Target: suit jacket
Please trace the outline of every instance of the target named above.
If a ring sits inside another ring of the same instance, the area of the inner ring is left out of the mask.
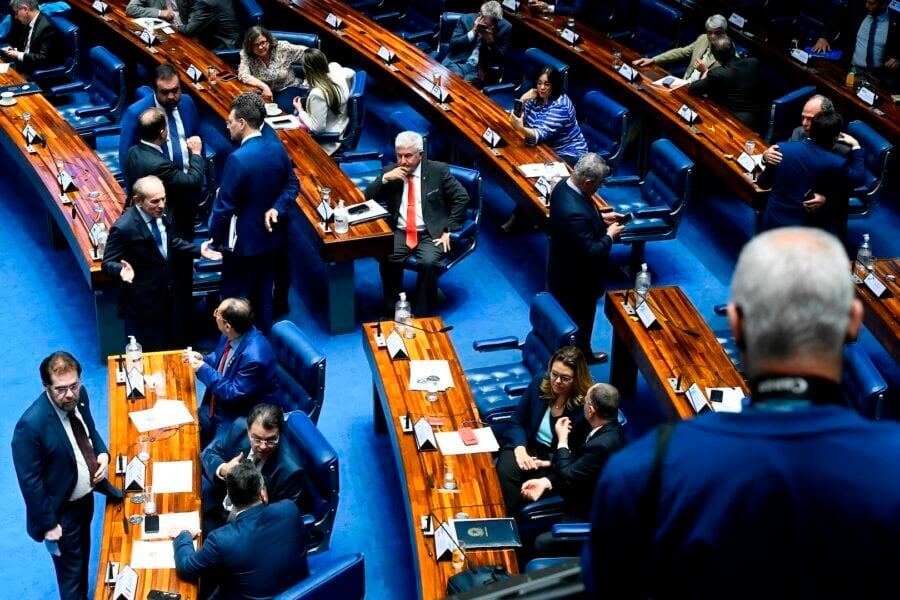
[[[206,170],[206,162],[202,155],[190,154],[189,170],[185,172],[177,166],[161,150],[143,143],[139,143],[129,149],[125,164],[125,171],[128,181],[134,182],[140,178],[149,175],[156,175],[163,183],[167,199],[167,209],[173,219],[176,233],[183,239],[193,239],[195,207],[195,199],[202,189],[203,178]]]
[[[66,504],[77,482],[77,470],[74,449],[57,414],[49,397],[44,391],[25,412],[16,424],[12,440],[12,454],[18,482],[26,504],[27,533],[37,542],[43,541],[45,533],[59,524],[62,507]],[[90,401],[86,390],[82,385],[78,403],[78,409],[97,456],[108,452],[107,446],[97,430],[90,411]],[[110,487],[107,480],[97,490],[102,491]]]
[[[196,0],[186,7],[189,14],[181,17],[184,24],[180,32],[187,37],[196,37],[202,45],[211,50],[234,49],[238,47],[240,32],[232,0]]]
[[[166,0],[129,0],[125,11],[127,16],[133,18],[158,18],[161,11],[167,9],[167,4]],[[182,4],[181,0],[176,0],[176,6],[179,13],[179,18],[184,16]]]
[[[585,0],[557,0],[555,4],[551,4],[553,13],[561,15],[577,14],[582,10]]]
[[[689,88],[691,95],[706,95],[712,100],[720,104],[736,118],[758,133],[762,132],[766,125],[767,100],[764,95],[766,84],[759,62],[756,58],[740,58],[708,72],[706,77],[692,83]]]
[[[173,268],[176,256],[199,256],[199,247],[177,236],[170,218],[164,216],[167,232],[167,258],[160,252],[144,219],[137,207],[130,207],[116,222],[110,230],[102,265],[105,272],[116,281],[120,281],[121,260],[127,261],[134,269],[134,281],[129,284],[122,281],[119,302],[119,316],[143,323],[152,323],[171,318],[170,308],[178,294]]]
[[[661,66],[666,66],[672,63],[681,62],[688,60],[687,67],[684,74],[685,78],[690,77],[695,69],[694,66],[697,60],[701,59],[709,47],[709,39],[705,32],[698,36],[694,42],[686,46],[669,50],[654,57],[654,61]],[[707,65],[708,70],[720,66],[716,59],[711,56],[711,61]]]
[[[23,55],[16,68],[25,73],[30,74],[38,70],[60,65],[64,62],[65,54],[63,35],[47,14],[40,12],[34,24],[29,51]],[[24,51],[28,36],[29,28],[13,18],[8,39],[16,50]]]
[[[541,373],[535,377],[519,401],[508,428],[505,434],[506,440],[504,448],[513,449],[518,446],[523,446],[527,447],[535,441],[535,437],[548,408],[548,402],[540,397],[540,384],[545,374]],[[569,440],[572,447],[577,448],[581,445],[589,432],[590,426],[584,416],[584,410],[580,407],[572,408],[566,407],[562,415],[570,418],[572,422],[572,429]],[[556,433],[551,429],[553,436],[551,447],[556,447]]]
[[[211,532],[199,551],[195,550],[189,534],[183,532],[173,540],[176,569],[179,576],[193,581],[207,573],[214,575],[220,581],[216,600],[270,599],[309,576],[307,561],[307,533],[299,510],[294,503],[284,500],[270,504],[253,506],[238,514],[234,521]]]
[[[483,43],[480,49],[478,65],[486,72],[494,70],[502,70],[506,53],[510,46],[512,37],[512,26],[507,20],[501,19],[494,27],[494,44],[489,46]],[[478,14],[472,13],[464,15],[458,20],[449,44],[449,50],[446,60],[450,62],[464,62],[468,59],[481,36],[476,34],[472,40],[468,40],[468,33],[473,27]]]
[[[307,482],[305,472],[290,448],[286,443],[286,439],[283,435],[279,445],[263,464],[261,472],[265,479],[269,502],[273,503],[282,500],[292,500],[303,510],[305,504],[300,500]],[[202,452],[201,456],[204,472],[212,487],[214,500],[220,506],[227,492],[225,482],[215,474],[218,468],[241,453],[247,458],[250,451],[250,443],[248,438],[246,418],[241,417],[236,419],[228,433],[224,436],[217,439]]]
[[[837,142],[831,147],[831,152],[843,157],[848,157],[850,153],[850,146],[843,143]],[[802,126],[803,125],[797,127],[793,130],[789,141],[793,142],[802,141],[808,138]]]
[[[237,215],[237,240],[233,253],[238,256],[259,256],[273,251],[282,245],[284,238],[281,227],[272,232],[266,231],[264,223],[264,213],[274,206],[282,216],[286,214],[290,206],[296,202],[299,186],[292,164],[283,146],[272,141],[265,133],[247,140],[228,157],[217,197],[213,205],[209,223],[210,235],[217,247],[227,242],[231,217]]]
[[[855,47],[858,31],[863,21],[868,15],[865,9],[865,2],[861,0],[850,0],[842,10],[835,10],[832,19],[821,36],[828,40],[833,45],[843,51],[842,62],[850,64]],[[889,21],[888,35],[883,54],[883,61],[893,58],[900,60],[900,14],[889,8],[887,10]]]
[[[215,411],[233,421],[238,417],[246,417],[253,406],[259,403],[266,402],[281,405],[278,387],[275,355],[266,337],[253,326],[244,336],[240,346],[231,352],[223,374],[218,373],[217,368],[224,351],[227,339],[222,336],[215,351],[204,357],[204,363],[195,374],[207,387],[202,404],[208,405],[211,394],[216,396]]]
[[[605,269],[613,241],[606,233],[606,226],[592,200],[584,197],[569,186],[566,180],[562,180],[555,187],[551,195],[550,211],[548,263],[548,289],[558,298],[570,297],[574,294],[588,294],[598,299],[605,287]]]
[[[441,162],[423,159],[421,163],[421,188],[423,217],[427,231],[434,238],[440,237],[445,231],[455,231],[461,227],[469,200],[468,195],[457,179],[450,174],[448,164]],[[381,175],[374,180],[366,189],[366,196],[386,205],[389,213],[389,224],[396,229],[405,182],[396,180],[383,184],[382,179],[383,175],[396,167],[395,163],[384,168]]]
[[[627,443],[624,427],[617,420],[604,425],[577,449],[573,451],[565,447],[559,448],[553,460],[553,473],[548,476],[554,490],[564,497],[566,520],[584,522],[589,519],[592,501],[597,482],[610,456]]]

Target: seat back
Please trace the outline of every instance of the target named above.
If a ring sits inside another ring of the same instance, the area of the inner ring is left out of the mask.
[[[282,394],[282,407],[286,410],[299,410],[307,414],[314,424],[318,421],[324,398],[325,373],[326,369],[326,357],[292,321],[283,320],[273,325],[269,340],[276,356],[279,387]]]
[[[880,419],[882,413],[884,400],[887,389],[887,384],[868,356],[864,349],[857,343],[844,344],[843,351],[843,363],[842,386],[845,396],[853,408],[863,416],[872,420]]]
[[[652,56],[675,47],[680,39],[680,32],[683,15],[680,11],[657,0],[640,0],[640,18],[634,31],[634,35],[630,45],[640,53]]]
[[[464,13],[454,12],[444,12],[441,16],[440,22],[439,41],[438,47],[434,57],[438,62],[442,61],[449,52],[449,44],[455,29],[457,23]]]
[[[547,368],[548,363],[554,352],[564,346],[575,345],[576,341],[577,326],[571,318],[552,295],[546,291],[536,294],[531,303],[529,315],[531,330],[527,335],[522,350],[522,361],[532,375],[542,372]]]
[[[118,123],[124,110],[126,97],[125,63],[102,46],[96,46],[89,51],[89,56],[93,77],[88,89],[90,102],[95,105],[108,104],[111,108],[108,116],[111,121]]]
[[[477,246],[482,213],[483,200],[482,193],[482,177],[479,171],[455,165],[450,165],[450,174],[459,181],[468,194],[469,200],[463,219],[463,225],[459,231],[451,233],[452,240],[450,254],[443,260],[443,271],[449,270],[469,255],[473,253]]]
[[[335,154],[341,155],[346,151],[355,150],[359,142],[364,125],[366,108],[365,103],[365,90],[367,78],[367,72],[358,69],[355,74],[353,83],[348,100],[347,107],[349,122],[341,138],[341,145]]]
[[[590,91],[584,97],[578,111],[586,118],[580,127],[590,150],[598,154],[605,159],[610,167],[614,172],[621,162],[625,147],[628,133],[628,109],[613,100],[599,91]]]
[[[270,31],[276,40],[282,40],[297,45],[320,49],[321,47],[321,41],[318,35],[314,33],[309,33],[286,31]]]
[[[362,600],[365,596],[365,563],[363,553],[344,555],[312,571],[307,578],[276,596],[272,600]]]
[[[817,92],[815,86],[804,86],[785,95],[775,99],[771,102],[767,133],[765,139],[770,144],[789,139],[790,135],[807,100]]]
[[[850,135],[858,140],[864,152],[865,169],[866,171],[864,184],[855,190],[849,202],[849,218],[857,218],[868,217],[872,209],[881,197],[889,171],[889,166],[893,149],[892,144],[872,128],[861,121],[856,120],[850,122],[847,126],[847,130]]]
[[[310,536],[309,547],[310,554],[328,550],[339,499],[340,486],[339,479],[339,462],[337,454],[333,447],[306,414],[301,411],[294,411],[287,414],[284,432],[288,446],[305,470],[308,484],[305,492],[310,504],[307,508],[311,511],[314,521],[308,530]]]
[[[525,53],[525,65],[522,80],[518,89],[520,94],[534,87],[537,78],[541,70],[547,66],[553,66],[561,73],[563,81],[563,93],[568,93],[568,83],[569,65],[555,58],[549,54],[537,48],[528,48]]]
[[[237,18],[241,33],[241,39],[243,39],[243,34],[251,27],[261,24],[264,13],[259,4],[254,0],[237,0],[234,5]]]
[[[62,35],[65,50],[63,63],[60,68],[53,68],[42,71],[38,71],[34,74],[36,79],[40,79],[42,73],[46,72],[48,76],[56,77],[73,80],[78,76],[78,68],[80,56],[79,27],[66,18],[58,15],[51,15],[50,18],[60,31]]]
[[[641,195],[650,207],[660,207],[667,206],[670,210],[671,217],[679,219],[687,203],[691,193],[692,182],[693,162],[668,139],[659,139],[651,145],[649,157],[650,170],[645,177],[641,189]]]

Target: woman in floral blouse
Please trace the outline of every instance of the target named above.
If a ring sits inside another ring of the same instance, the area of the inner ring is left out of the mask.
[[[260,90],[266,102],[276,102],[283,111],[292,112],[292,99],[302,92],[300,81],[293,72],[292,64],[299,63],[307,47],[275,39],[271,32],[262,26],[253,26],[246,32],[241,52],[238,73],[239,80]]]

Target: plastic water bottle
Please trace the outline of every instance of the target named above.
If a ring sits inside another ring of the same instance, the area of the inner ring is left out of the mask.
[[[334,229],[336,234],[344,234],[348,232],[349,228],[349,214],[343,200],[340,200],[338,205],[334,212]]]
[[[144,369],[142,350],[142,346],[136,341],[135,336],[129,336],[129,342],[126,346],[125,350],[126,358],[126,372],[130,372],[132,368],[136,368],[139,372],[143,373]]]
[[[635,309],[646,301],[651,285],[651,276],[648,270],[647,264],[643,262],[641,270],[636,276],[635,283],[635,292],[636,296],[635,303]]]
[[[869,234],[863,234],[863,240],[858,249],[855,268],[858,275],[863,279],[873,267],[872,262],[872,253],[869,241],[870,237]]]
[[[400,292],[398,300],[395,305],[394,319],[397,324],[397,330],[406,338],[413,338],[415,335],[413,329],[407,326],[411,321],[412,317],[411,310],[411,306],[406,297],[405,292]]]

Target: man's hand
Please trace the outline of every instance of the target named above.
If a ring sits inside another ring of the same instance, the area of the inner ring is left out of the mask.
[[[45,533],[44,539],[50,541],[59,541],[62,535],[62,529],[61,524],[57,524],[54,528],[50,530]]]
[[[521,470],[525,471],[532,470],[536,470],[538,467],[536,459],[528,454],[525,446],[517,446],[514,451],[517,464]]]
[[[133,267],[125,260],[120,260],[121,267],[120,276],[121,280],[127,283],[132,283],[134,279],[135,273]]]
[[[405,167],[398,166],[393,169],[385,173],[382,177],[384,181],[405,181],[409,173]]]
[[[605,212],[601,215],[604,222],[607,226],[620,221],[626,215],[613,211]]]
[[[240,452],[239,454],[229,461],[219,466],[216,470],[216,475],[222,479],[225,479],[230,470],[244,460],[244,453]]]
[[[484,43],[488,45],[494,45],[494,35],[495,25],[489,25],[484,29],[480,32],[482,36]]]
[[[96,485],[103,481],[108,476],[108,467],[110,458],[108,453],[102,453],[97,455],[98,469],[94,474],[92,480],[93,485]]]
[[[171,22],[175,17],[174,12],[167,9],[163,9],[159,11],[158,18],[167,21]]]
[[[172,527],[167,530],[167,536],[173,539],[179,536],[182,532],[186,532],[190,535],[191,539],[197,538],[200,534],[199,530],[186,529],[177,527]]]
[[[188,364],[194,372],[198,371],[200,367],[204,364],[203,357],[199,352],[194,351],[188,352],[190,351],[184,350],[182,357],[182,361]]]
[[[765,149],[762,154],[765,164],[770,165],[775,165],[779,164],[782,160],[783,156],[779,149],[778,145],[776,144]]]
[[[897,59],[893,58],[891,58],[884,62],[883,66],[888,69],[893,70],[897,69],[900,64]]]
[[[607,226],[606,234],[610,236],[614,240],[618,239],[620,235],[625,228],[625,225],[615,222]]]
[[[6,59],[11,62],[21,60],[25,52],[20,52],[11,47],[9,47],[5,49],[4,48],[3,53]]]
[[[264,221],[265,227],[268,232],[273,232],[273,224],[277,224],[279,214],[276,208],[271,208],[267,210],[264,216]]]
[[[706,63],[701,59],[697,59],[694,64],[694,68],[701,74],[701,77],[705,76],[708,70]]]
[[[804,208],[809,212],[815,211],[819,209],[824,205],[826,201],[826,197],[822,194],[818,193],[814,193],[813,198],[804,201],[803,204]]]
[[[222,253],[211,249],[210,247],[212,240],[210,239],[203,242],[200,250],[201,256],[209,260],[217,261],[222,259]]]
[[[646,66],[653,65],[655,62],[654,58],[650,57],[642,57],[633,61],[633,65],[638,67],[642,67]]]
[[[444,232],[441,237],[433,241],[434,245],[442,247],[444,253],[449,252],[450,248],[450,232]]]
[[[550,489],[550,481],[546,478],[526,480],[522,485],[520,493],[521,493],[522,497],[532,502],[537,501],[546,491]]]
[[[473,24],[471,32],[476,35],[480,34],[479,27],[487,25],[482,14],[478,14]]]
[[[190,136],[186,141],[186,145],[188,149],[192,154],[199,155],[202,153],[202,139],[198,136]]]
[[[859,142],[854,137],[850,135],[845,132],[841,132],[837,139],[838,142],[849,146],[853,150],[859,149],[861,146]]]
[[[569,434],[571,430],[571,418],[564,416],[558,419],[555,425],[555,430],[559,443],[567,445]]]
[[[831,47],[827,39],[820,37],[813,46],[812,50],[817,53],[824,53],[830,51]]]

